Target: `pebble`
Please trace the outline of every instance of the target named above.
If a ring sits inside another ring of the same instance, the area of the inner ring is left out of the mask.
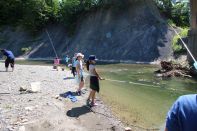
[[[19,90],[20,92],[25,91],[27,91],[27,88],[25,86],[21,86]]]
[[[23,119],[21,122],[23,123],[28,122],[28,119]]]
[[[32,111],[34,108],[35,107],[25,107],[25,110]]]
[[[6,129],[7,127],[8,131],[13,131],[14,130],[13,126],[7,126]]]
[[[18,130],[19,131],[25,131],[25,127],[24,126],[20,126]]]
[[[125,131],[131,131],[133,130],[129,127],[125,127]]]

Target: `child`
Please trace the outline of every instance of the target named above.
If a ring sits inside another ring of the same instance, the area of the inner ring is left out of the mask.
[[[54,60],[54,70],[55,68],[58,72],[58,67],[60,64],[60,60],[57,56]]]
[[[68,66],[69,62],[70,59],[68,55],[66,55],[65,60],[66,64],[65,62],[66,66]]]
[[[79,82],[79,87],[76,93],[78,93],[76,94],[80,96],[81,94],[81,90],[84,86],[84,82],[83,69],[83,62],[82,62],[84,55],[81,53],[79,53],[76,55],[77,59],[76,66],[76,70]]]
[[[92,89],[87,100],[87,104],[86,102],[87,105],[93,107],[91,106],[96,106],[97,104],[95,102],[95,95],[97,91],[98,93],[100,89],[99,84],[99,80],[104,80],[104,79],[100,77],[96,70],[95,66],[96,62],[96,56],[94,55],[90,55],[88,60],[86,64],[87,68],[88,72],[89,70],[90,78],[90,88]]]

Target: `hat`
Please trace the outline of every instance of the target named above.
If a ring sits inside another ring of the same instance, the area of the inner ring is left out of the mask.
[[[5,49],[0,49],[1,52],[5,52]]]
[[[77,53],[77,55],[75,56],[80,57],[80,55],[83,59],[84,57],[85,56],[81,53]]]
[[[88,60],[98,60],[95,55],[90,55]]]

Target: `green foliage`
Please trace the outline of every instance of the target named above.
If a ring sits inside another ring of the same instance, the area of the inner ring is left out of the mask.
[[[172,4],[171,0],[153,0],[155,1],[157,6],[161,12],[165,17],[173,21],[176,25],[177,26],[184,27],[188,27],[189,25],[189,16],[190,12],[189,7],[186,3],[178,3],[174,5]]]
[[[25,48],[21,48],[21,50],[23,53],[27,53],[31,51],[32,48],[30,47],[23,47]]]
[[[0,1],[0,13],[1,17],[0,22],[1,25],[8,24],[16,25],[20,24],[32,30],[34,30],[39,29],[39,28],[44,26],[47,22],[52,21],[52,22],[57,20],[58,19],[59,5],[58,0],[7,0],[5,1]]]
[[[178,53],[186,51],[185,50],[185,49],[182,44],[181,44],[178,42],[180,39],[178,35],[175,35],[173,39],[172,46],[172,50],[173,48],[174,53]],[[184,38],[187,37],[188,33],[189,28],[188,30],[188,28],[184,28],[180,30],[182,31],[178,34],[182,37],[180,38]]]
[[[60,18],[60,22],[64,24],[65,25],[69,32],[68,32],[71,36],[74,32],[76,27],[77,21],[80,17],[81,14],[90,10],[95,7],[98,7],[100,3],[99,4],[99,0],[62,0],[61,4],[60,2],[60,8],[61,6],[59,13],[61,17]]]
[[[45,27],[48,23],[51,23],[60,22],[66,25],[67,29],[72,31],[76,27],[76,23],[79,18],[79,15],[84,12],[90,10],[94,7],[98,6],[103,2],[100,2],[104,0],[0,0],[0,15],[1,17],[0,21],[0,25],[10,24],[15,25],[22,25],[26,28],[32,31],[38,31]]]
[[[168,18],[167,23],[173,26],[177,26],[176,25],[173,21],[174,20],[169,19]]]

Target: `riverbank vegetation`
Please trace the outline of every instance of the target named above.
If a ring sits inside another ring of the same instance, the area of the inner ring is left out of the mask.
[[[77,20],[80,18],[81,14],[91,10],[91,9],[100,7],[104,7],[115,4],[120,6],[124,5],[124,2],[119,1],[115,0],[8,0],[6,1],[0,1],[0,13],[1,17],[0,21],[0,25],[6,25],[4,24],[13,25],[20,25],[24,26],[24,27],[34,31],[39,30],[45,26],[49,23],[63,23],[68,29],[69,30],[73,30],[73,29],[76,25]],[[186,27],[184,26],[189,26],[189,8],[187,5],[180,3],[173,6],[170,0],[154,0],[157,6],[161,12],[166,18],[172,20],[177,26]]]

